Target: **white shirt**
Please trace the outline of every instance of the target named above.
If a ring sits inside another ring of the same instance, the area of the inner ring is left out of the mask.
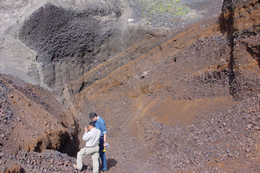
[[[83,138],[84,141],[86,141],[86,147],[95,147],[99,145],[99,141],[101,133],[101,131],[100,130],[96,128],[93,128],[89,131],[84,133]]]

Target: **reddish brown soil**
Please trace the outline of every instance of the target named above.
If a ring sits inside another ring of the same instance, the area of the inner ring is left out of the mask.
[[[63,107],[60,102],[58,102],[56,97],[50,92],[38,86],[27,84],[17,78],[6,75],[1,75],[1,92],[2,96],[1,101],[1,125],[2,143],[1,141],[2,150],[7,151],[10,153],[16,153],[20,149],[40,152],[47,148],[59,150],[74,155],[73,150],[68,148],[69,143],[71,143],[70,138],[77,137],[77,124],[70,111]],[[77,143],[77,140],[72,143]],[[68,142],[68,145],[64,142]]]
[[[186,28],[164,34],[159,31],[134,44],[124,51],[97,65],[72,81],[54,91],[49,91],[37,86],[27,84],[14,77],[1,75],[1,105],[0,109],[1,115],[1,142],[0,163],[2,172],[76,172],[71,165],[75,162],[75,154],[84,144],[81,138],[85,124],[89,121],[87,116],[89,112],[95,111],[106,121],[108,133],[108,143],[112,146],[107,149],[108,173],[123,172],[161,172],[260,172],[260,103],[260,57],[259,40],[260,28],[259,1],[253,0],[249,3],[239,2],[235,6],[224,0],[223,13],[218,17],[212,17],[201,22],[190,25]],[[84,160],[85,166],[83,172],[90,172],[91,158],[87,156]],[[77,74],[74,68],[70,72]],[[82,81],[88,83],[82,86]]]

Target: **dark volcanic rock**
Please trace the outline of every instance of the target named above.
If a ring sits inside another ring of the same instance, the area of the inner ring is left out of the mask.
[[[51,4],[47,4],[42,7],[31,15],[29,19],[25,22],[22,29],[20,33],[20,38],[29,46],[34,49],[38,51],[39,55],[38,60],[47,64],[54,61],[59,61],[67,57],[82,57],[86,54],[91,53],[93,54],[99,51],[93,49],[99,49],[101,45],[109,36],[111,31],[106,32],[102,31],[101,25],[100,21],[94,18],[95,15],[104,16],[108,15],[115,11],[111,8],[103,6],[94,8],[94,7],[86,9],[86,11],[80,12],[69,11]]]
[[[115,14],[113,21],[122,14],[118,6],[109,6],[96,4],[95,6],[86,7],[86,10],[79,12],[70,10],[66,10],[61,7],[57,7],[48,3],[33,13],[30,17],[24,24],[19,34],[20,39],[27,45],[38,52],[37,61],[42,63],[42,69],[40,69],[44,78],[43,82],[49,86],[54,87],[55,85],[55,81],[59,77],[55,71],[55,64],[65,64],[64,71],[68,68],[72,71],[73,66],[77,67],[77,69],[83,69],[80,73],[75,76],[81,76],[84,70],[84,65],[86,70],[90,64],[94,62],[94,59],[101,50],[101,45],[110,37],[115,35],[118,29],[116,26],[110,28],[112,21],[108,24],[97,19],[97,16],[101,17]],[[35,71],[28,73],[39,79],[39,74],[37,77],[36,68]],[[100,57],[99,61],[101,62],[107,59],[107,55]],[[69,63],[75,61],[76,61],[74,66]],[[115,51],[110,48],[110,52]],[[67,82],[66,78],[63,83]]]
[[[11,162],[29,172],[75,172],[72,166],[76,159],[60,152],[71,154],[79,150],[79,141],[77,136],[88,120],[86,115],[91,111],[95,111],[107,121],[108,141],[112,147],[107,152],[109,167],[109,172],[213,172],[260,172],[259,153],[260,106],[259,53],[259,1],[252,1],[248,4],[241,0],[225,0],[218,25],[216,17],[213,21],[205,21],[166,35],[159,32],[146,31],[134,26],[127,29],[123,35],[110,23],[99,18],[108,17],[118,18],[121,14],[119,8],[100,6],[86,9],[80,12],[65,9],[49,4],[36,11],[26,22],[20,34],[21,39],[32,48],[38,51],[38,62],[43,63],[40,72],[44,83],[51,87],[60,91],[60,103],[65,104],[77,118],[71,118],[69,114],[65,114],[55,101],[55,93],[39,91],[39,87],[23,87],[4,77],[0,83],[2,97],[1,101],[0,118],[2,125],[0,130],[2,139],[0,146],[6,148],[12,148],[12,144],[21,144],[21,140],[12,128],[21,127],[31,136],[35,139],[28,147],[31,152],[20,151],[20,146],[13,152],[1,151],[1,169]],[[35,130],[28,120],[38,122],[39,126]],[[65,130],[49,132],[59,127]],[[11,110],[10,106],[17,108],[15,112]],[[46,151],[46,148],[60,151]],[[84,164],[92,165],[89,161]],[[53,121],[48,120],[53,116]],[[209,27],[204,26],[208,22]],[[36,108],[31,114],[32,108]]]
[[[19,34],[19,38],[29,47],[37,51],[38,53],[37,61],[42,64],[39,69],[33,68],[28,74],[35,77],[38,81],[42,82],[49,87],[59,90],[60,93],[63,89],[62,85],[71,83],[80,78],[80,82],[69,87],[73,88],[69,91],[71,95],[75,94],[79,92],[96,81],[104,77],[104,72],[102,75],[96,74],[90,79],[86,81],[83,76],[87,72],[103,62],[107,61],[111,56],[122,51],[143,38],[151,37],[151,29],[139,29],[139,27],[131,27],[123,30],[124,26],[119,22],[117,22],[119,17],[122,15],[122,10],[117,3],[106,3],[100,4],[98,3],[87,6],[85,10],[79,11],[64,9],[48,3],[33,13],[23,25]],[[115,64],[113,69],[119,65]],[[106,70],[106,75],[110,74]]]

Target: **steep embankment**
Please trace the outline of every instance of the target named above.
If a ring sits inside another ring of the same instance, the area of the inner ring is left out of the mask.
[[[85,81],[91,76],[106,73],[106,69],[112,62],[119,63],[121,59],[135,59],[126,64],[121,66],[102,79],[83,89],[77,96],[75,102],[82,114],[94,110],[104,116],[108,124],[112,148],[109,156],[118,161],[124,160],[124,163],[119,163],[125,172],[145,170],[148,172],[154,170],[169,172],[180,170],[217,171],[215,170],[248,172],[259,170],[259,148],[258,144],[259,140],[259,45],[259,1],[254,1],[246,5],[241,3],[224,3],[223,12],[217,24],[203,27],[204,23],[199,23],[181,32],[170,34],[165,37],[156,37],[140,42],[126,51],[95,68],[84,75]],[[232,33],[228,30],[232,27]],[[231,12],[226,9],[232,8]],[[155,46],[149,48],[150,44]]]
[[[203,22],[174,25],[174,30],[154,29],[133,23],[125,23],[130,16],[143,16],[134,9],[132,14],[126,14],[123,6],[113,1],[98,1],[97,5],[84,9],[88,4],[82,3],[80,10],[71,4],[61,5],[59,1],[46,4],[34,12],[25,21],[19,33],[20,39],[28,46],[37,52],[37,62],[40,68],[34,67],[31,71],[36,78],[54,90],[52,93],[34,88],[34,92],[23,93],[26,89],[17,84],[10,85],[3,77],[2,83],[3,88],[15,88],[14,93],[3,103],[4,107],[14,107],[15,112],[13,117],[19,116],[20,107],[26,107],[25,111],[37,110],[40,114],[25,112],[26,118],[20,122],[32,121],[40,125],[34,130],[43,132],[33,138],[32,145],[26,145],[33,150],[41,151],[45,148],[66,152],[68,141],[78,145],[73,148],[74,152],[85,144],[74,136],[78,134],[81,139],[82,129],[88,120],[87,116],[90,111],[95,111],[107,121],[108,141],[112,147],[107,152],[109,172],[189,172],[193,171],[206,172],[259,172],[260,111],[259,98],[260,79],[259,56],[259,1],[251,0],[246,2],[240,1],[224,1],[221,16],[218,1],[205,1],[189,4],[189,7],[203,11],[195,21],[204,15]],[[56,152],[42,154],[18,152],[17,156],[5,155],[1,167],[8,166],[8,162],[19,164],[27,171],[72,172],[72,164],[76,160]],[[151,14],[151,9],[157,5],[162,9],[167,9],[166,5],[154,4],[145,7],[131,0],[130,5],[137,7],[147,15]],[[49,103],[50,100],[55,100],[54,93],[58,94],[59,99],[74,115],[67,113],[61,114],[62,107],[57,102]],[[64,123],[53,123],[40,116],[49,114],[55,122]],[[22,97],[17,95],[22,93],[27,105],[19,105],[24,102],[14,100]],[[173,21],[183,22],[185,17],[191,19],[188,15],[177,17]],[[30,126],[22,126],[22,131],[30,133]],[[163,15],[151,15],[146,19],[155,17],[159,20]],[[6,114],[0,122],[7,122],[8,127],[8,117]],[[85,164],[91,163],[90,158],[85,158]],[[9,144],[8,140],[2,145],[6,148]],[[167,21],[170,13],[162,21]],[[53,113],[44,112],[50,109]],[[20,124],[13,119],[12,123]],[[39,100],[43,100],[37,107]]]
[[[17,153],[20,149],[28,151],[34,151],[41,152],[45,149],[53,149],[73,155],[75,155],[75,150],[71,148],[71,146],[78,147],[79,142],[77,138],[78,132],[78,126],[77,122],[73,117],[69,110],[65,108],[53,96],[51,92],[47,91],[40,87],[27,84],[17,78],[6,75],[1,75],[0,79],[1,85],[1,110],[0,108],[1,116],[1,135],[2,140],[0,149],[10,154]]]

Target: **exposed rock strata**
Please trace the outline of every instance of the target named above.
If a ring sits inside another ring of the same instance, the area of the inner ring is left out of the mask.
[[[16,153],[18,150],[23,149],[29,151],[35,151],[40,152],[47,148],[48,149],[53,149],[67,153],[70,155],[75,155],[75,150],[70,146],[78,147],[79,141],[77,136],[78,132],[77,122],[70,112],[59,103],[51,93],[38,86],[27,84],[17,78],[1,75],[1,91],[2,89],[1,106],[0,110],[1,112],[1,133],[2,145],[1,149],[10,152],[10,154]]]
[[[247,3],[244,1],[239,1],[235,3],[231,3],[231,1],[225,1],[223,8],[223,12],[220,19],[222,32],[227,33],[229,42],[229,45],[231,49],[230,54],[230,62],[229,66],[230,74],[230,91],[233,96],[238,99],[247,96],[253,95],[259,93],[259,76],[258,71],[260,63],[259,62],[260,52],[259,41],[260,28],[259,7],[259,1],[247,1]],[[254,72],[251,70],[257,70]]]
[[[162,34],[160,30],[153,31],[140,29],[134,26],[128,28],[125,33],[131,33],[137,37],[128,40],[129,36],[123,34],[123,41],[119,45],[127,45],[114,49],[117,38],[122,38],[112,34],[108,36],[98,29],[107,24],[100,24],[96,18],[88,18],[97,28],[96,32],[91,27],[86,30],[91,31],[90,38],[100,34],[108,39],[101,41],[103,45],[108,45],[108,51],[111,47],[111,54],[106,59],[101,55],[108,55],[104,47],[95,52],[95,40],[88,46],[85,42],[81,44],[77,29],[73,30],[76,34],[74,47],[76,50],[69,50],[72,43],[64,43],[66,50],[61,54],[55,51],[63,51],[63,47],[54,47],[69,38],[66,35],[56,42],[54,36],[56,32],[52,27],[39,25],[51,31],[50,37],[44,32],[38,33],[33,28],[38,21],[47,20],[42,14],[46,12],[63,13],[69,16],[56,21],[62,23],[57,30],[72,26],[70,22],[77,20],[82,22],[84,18],[80,15],[85,12],[74,12],[49,4],[35,12],[27,21],[34,25],[25,25],[20,36],[26,44],[37,50],[39,54],[38,61],[42,63],[44,67],[40,71],[45,83],[60,94],[63,98],[58,97],[63,104],[68,106],[78,121],[69,113],[52,112],[53,118],[60,122],[56,124],[47,121],[40,125],[40,129],[52,129],[35,136],[34,140],[28,145],[26,149],[41,152],[46,148],[54,149],[68,153],[68,147],[61,144],[79,144],[73,149],[74,153],[85,144],[76,142],[74,136],[78,134],[78,122],[81,129],[88,121],[86,115],[91,111],[95,111],[106,120],[109,134],[108,139],[111,146],[107,153],[110,172],[187,172],[191,171],[208,172],[259,172],[259,140],[260,121],[259,85],[259,1],[230,1],[224,1],[223,11],[219,19],[213,18],[191,25],[187,28]],[[22,165],[26,170],[70,172],[74,169],[70,166],[75,160],[63,154],[50,152],[46,155],[42,153],[25,153],[19,150],[14,157],[8,154],[2,156],[6,167],[8,160]],[[58,109],[64,109],[53,102],[49,104],[30,90],[24,90],[35,100],[27,106],[35,102],[43,105],[46,111],[55,109],[50,105],[56,105]],[[13,93],[4,106],[8,112],[15,99],[20,97]],[[11,114],[5,114],[1,121],[9,123]],[[18,85],[4,85],[3,90],[7,93],[12,92],[7,87]],[[37,37],[30,37],[28,31],[32,31]],[[2,136],[7,142],[9,132]],[[48,43],[38,42],[37,36]],[[3,79],[3,84],[9,83]],[[53,37],[53,42],[48,42]],[[80,137],[83,131],[79,131]],[[37,157],[41,158],[39,163]],[[34,119],[31,115],[29,119]],[[26,165],[27,160],[30,165]]]

